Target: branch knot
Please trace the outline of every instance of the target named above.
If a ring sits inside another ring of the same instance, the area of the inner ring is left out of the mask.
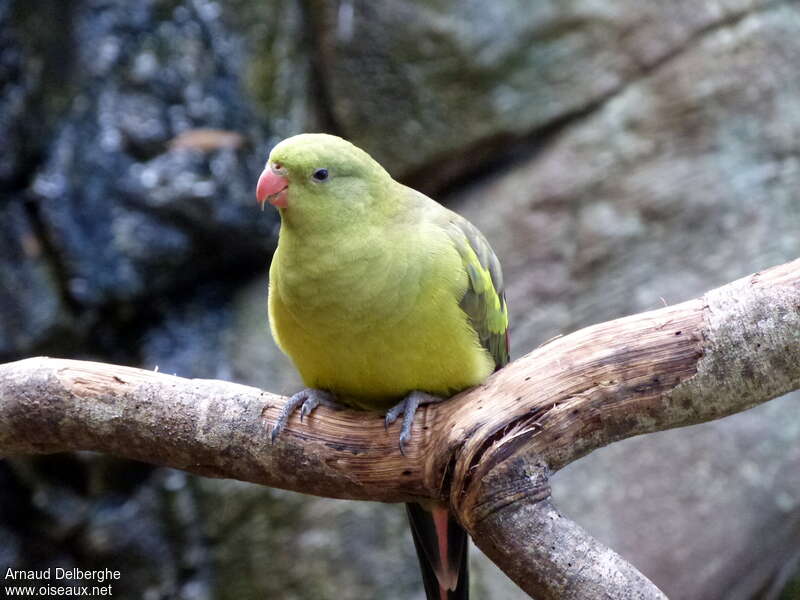
[[[545,461],[527,456],[517,455],[499,463],[475,484],[475,489],[471,490],[469,495],[473,500],[469,507],[465,502],[459,509],[460,516],[469,518],[476,524],[506,507],[520,501],[539,502],[547,499],[552,495],[549,482],[550,470]]]

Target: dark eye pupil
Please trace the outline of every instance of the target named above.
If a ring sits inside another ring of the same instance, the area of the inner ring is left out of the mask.
[[[323,181],[327,179],[328,177],[328,170],[323,168],[324,169],[319,169],[314,172],[313,174],[313,178],[318,181]]]

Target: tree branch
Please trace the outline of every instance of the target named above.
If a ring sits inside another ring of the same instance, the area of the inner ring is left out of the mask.
[[[539,598],[597,597],[600,589],[611,597],[628,597],[625,586],[636,585],[641,597],[658,597],[658,591],[635,570],[554,511],[548,501],[547,469],[554,471],[604,444],[635,435],[710,420],[737,412],[800,387],[800,259],[733,282],[692,301],[592,326],[558,339],[509,364],[483,384],[448,401],[421,409],[404,457],[397,450],[397,424],[384,432],[382,419],[368,413],[320,408],[302,424],[294,417],[274,446],[269,444],[268,430],[286,399],[251,387],[210,380],[191,380],[127,367],[61,359],[36,358],[0,365],[0,455],[92,450],[187,470],[206,476],[233,478],[328,497],[397,502],[426,497],[448,500],[478,544],[522,587]],[[577,576],[569,571],[577,562],[585,550],[594,567]]]

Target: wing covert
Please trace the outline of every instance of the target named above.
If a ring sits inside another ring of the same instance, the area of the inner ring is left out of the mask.
[[[460,304],[478,335],[480,342],[490,353],[494,359],[496,368],[500,368],[509,362],[508,335],[508,311],[504,293],[502,272],[499,261],[488,242],[476,227],[458,215],[453,215],[448,224],[448,233],[461,257],[468,277],[468,285]]]

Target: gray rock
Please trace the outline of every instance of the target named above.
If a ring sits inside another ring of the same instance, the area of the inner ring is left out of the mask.
[[[22,118],[26,103],[30,98],[33,74],[27,75],[24,69],[24,51],[19,44],[19,39],[10,25],[10,5],[4,3],[0,8],[0,136],[17,152],[3,152],[0,158],[0,181],[4,186],[13,185],[16,179],[20,177],[22,169],[20,163],[24,162],[26,151],[22,142],[23,135],[21,130],[24,122]]]
[[[21,202],[9,202],[0,206],[0,304],[0,357],[11,357],[21,350],[29,351],[43,346],[71,327],[71,318],[62,301],[56,276],[51,270],[45,257],[45,250],[41,245],[34,231],[27,213]]]
[[[202,510],[185,473],[123,462],[91,452],[26,459],[12,458],[0,463],[0,477],[4,492],[0,497],[4,517],[13,519],[9,527],[13,532],[3,549],[16,554],[3,566],[21,569],[107,569],[120,571],[120,578],[102,583],[111,586],[112,595],[124,598],[172,598],[187,600],[210,598],[209,550],[197,526]],[[63,585],[85,585],[87,580],[61,579]]]
[[[703,34],[769,4],[765,1],[734,0],[699,4],[688,0],[668,3],[634,2],[597,3],[590,0],[535,3],[512,1],[488,3],[479,0],[434,2],[422,0],[383,1],[347,0],[336,4],[312,3],[318,34],[315,40],[333,122],[337,128],[399,174],[406,174],[430,190],[455,177],[472,174],[507,151],[508,143],[546,134],[557,124],[584,113],[695,43]]]
[[[396,600],[409,598],[423,600],[424,596],[403,507],[360,502],[335,501],[233,482],[202,480],[201,487],[209,504],[226,507],[209,514],[207,524],[210,537],[225,540],[216,550],[216,566],[219,580],[226,582],[215,590],[219,598],[259,597],[264,598],[340,598],[348,600],[377,597]]]
[[[242,32],[245,63],[240,71],[247,94],[252,99],[253,109],[262,119],[268,122],[280,138],[307,131],[317,131],[325,128],[324,115],[327,108],[316,92],[321,84],[318,74],[314,73],[311,45],[313,34],[309,29],[309,22],[302,3],[273,1],[231,0],[220,5],[222,10],[220,17],[230,31]],[[267,157],[263,153],[262,161]]]
[[[141,343],[141,363],[144,368],[191,378],[220,379],[231,380],[232,370],[229,353],[230,349],[232,316],[228,299],[218,285],[195,290],[192,299],[172,307],[167,303],[160,303],[155,307],[159,314],[155,325],[143,333]]]
[[[176,289],[205,271],[244,263],[270,248],[273,224],[255,217],[252,187],[264,160],[254,149],[265,145],[264,122],[256,119],[238,72],[246,65],[242,37],[227,30],[218,18],[219,6],[212,2],[194,2],[168,9],[159,3],[87,2],[76,6],[73,16],[76,47],[73,85],[78,91],[70,101],[41,170],[36,175],[33,186],[45,228],[62,261],[69,280],[69,293],[80,306],[99,306]]]
[[[37,164],[46,148],[52,128],[59,117],[69,95],[67,76],[70,53],[69,32],[70,10],[67,3],[56,0],[39,0],[35,3],[4,0],[0,5],[0,137],[4,142],[4,150],[0,156],[0,190],[5,193],[22,190],[29,184],[32,165]],[[53,23],[63,23],[65,27],[53,27]]]

